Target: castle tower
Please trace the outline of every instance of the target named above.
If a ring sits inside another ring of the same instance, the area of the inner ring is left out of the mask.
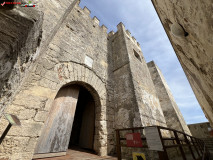
[[[155,125],[166,126],[166,124],[155,89],[154,85],[151,78],[147,65],[142,54],[141,49],[139,45],[136,41],[134,37],[132,37],[129,31],[126,31],[124,25],[121,23],[117,26],[118,30],[114,35],[112,32],[109,34],[109,38],[112,48],[113,73],[114,77],[115,88],[115,92],[114,96],[115,100],[115,122],[116,128],[136,127],[141,126],[148,126]]]
[[[158,97],[160,101],[161,107],[163,111],[166,121],[167,126],[170,128],[185,132],[186,133],[190,135],[191,135],[190,131],[177,105],[173,96],[165,79],[163,75],[157,65],[152,61],[148,63],[148,65],[157,93]]]

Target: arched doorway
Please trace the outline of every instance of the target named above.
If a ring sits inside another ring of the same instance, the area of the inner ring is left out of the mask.
[[[98,95],[94,98],[95,93],[96,94],[94,89],[84,84],[83,85],[75,84],[71,84],[63,87],[59,90],[52,105],[48,118],[45,123],[45,126],[39,139],[35,150],[35,154],[37,158],[49,157],[53,156],[57,156],[66,154],[68,148],[75,146],[86,149],[93,150],[94,139],[95,129],[95,107],[98,103],[97,101]],[[92,96],[91,91],[93,94]]]
[[[82,87],[80,87],[79,95],[76,110],[73,125],[70,140],[69,147],[71,150],[74,146],[75,149],[77,147],[86,149],[93,150],[94,137],[95,125],[95,103],[94,99],[88,90]]]

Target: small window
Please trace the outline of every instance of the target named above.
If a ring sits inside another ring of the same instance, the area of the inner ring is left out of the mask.
[[[139,54],[133,49],[134,54],[137,59],[141,62],[141,59]]]

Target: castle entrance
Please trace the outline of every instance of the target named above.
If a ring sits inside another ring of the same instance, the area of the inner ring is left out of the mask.
[[[94,137],[95,123],[95,102],[92,96],[89,92],[89,91],[84,88],[80,88],[80,90],[77,105],[74,120],[71,134],[69,146],[70,149],[82,148],[86,149],[93,150]]]
[[[45,123],[45,126],[39,139],[36,147],[35,152],[34,158],[39,158],[59,156],[66,155],[67,149],[84,149],[92,151],[93,149],[94,138],[95,122],[95,101],[93,97],[87,89],[81,86],[77,85],[70,85],[60,89],[52,105],[48,118]]]

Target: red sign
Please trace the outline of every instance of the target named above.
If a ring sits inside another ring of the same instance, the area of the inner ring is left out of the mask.
[[[141,134],[139,133],[130,133],[126,134],[126,137],[127,147],[142,147],[142,145]]]

